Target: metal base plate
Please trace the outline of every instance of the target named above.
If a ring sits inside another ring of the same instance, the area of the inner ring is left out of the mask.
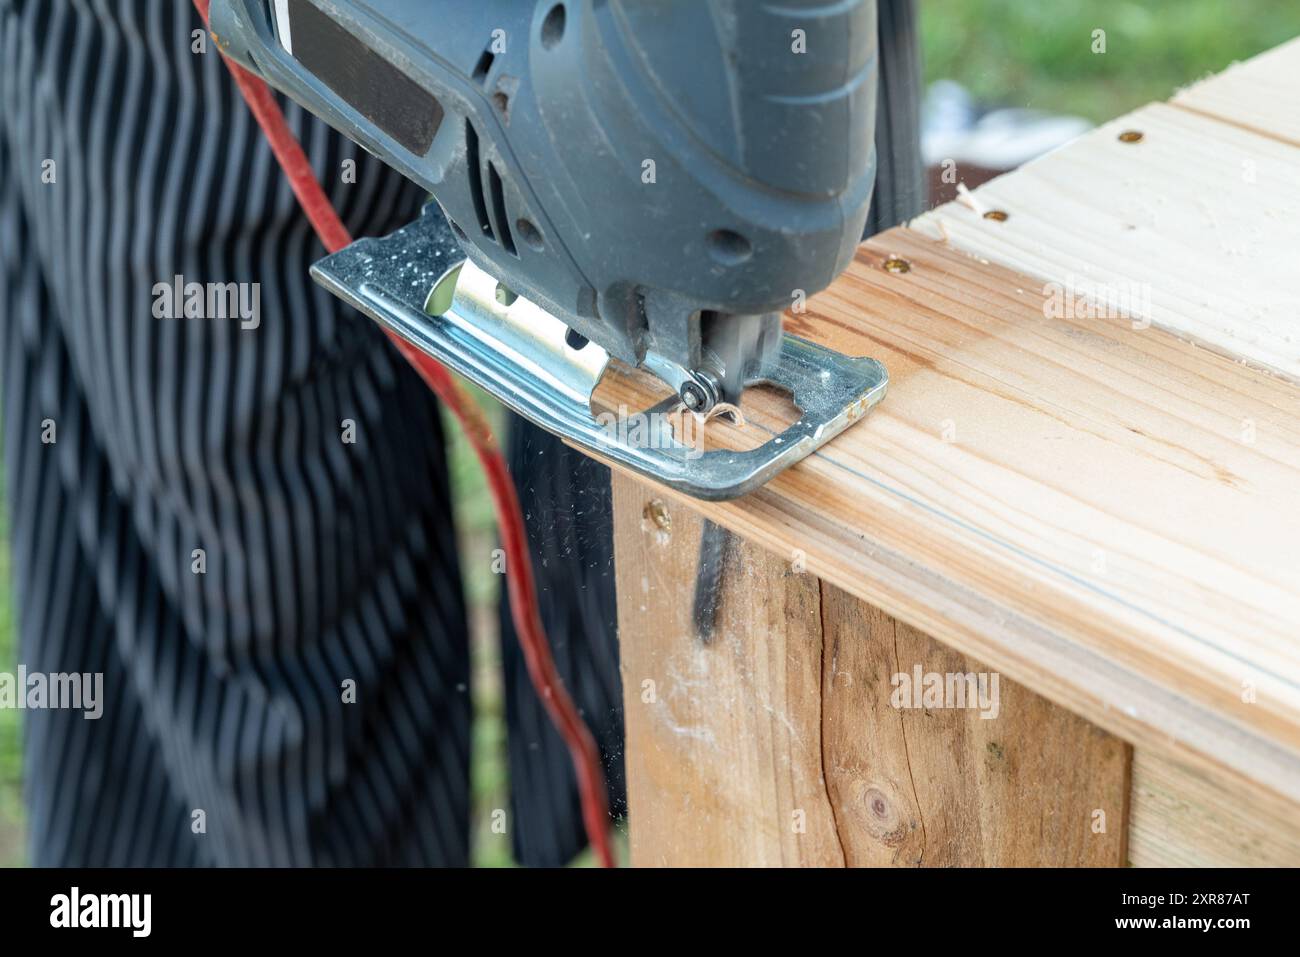
[[[415,222],[381,239],[363,239],[313,265],[312,274],[318,283],[491,394],[518,414],[594,453],[694,497],[718,501],[746,494],[804,457],[859,419],[884,396],[888,379],[884,366],[874,359],[848,357],[786,333],[778,360],[765,376],[747,384],[769,383],[788,392],[801,413],[799,420],[751,451],[711,450],[678,441],[671,425],[677,396],[639,413],[634,429],[610,414],[593,415],[590,399],[610,359],[594,341],[576,349],[566,342],[567,326],[534,304],[498,289],[498,282],[467,259],[436,207],[431,207]]]

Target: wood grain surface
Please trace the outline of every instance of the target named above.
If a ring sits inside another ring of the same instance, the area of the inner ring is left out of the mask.
[[[1044,843],[1075,860],[1116,859],[1076,830],[1077,819],[1038,816],[1038,847],[999,830],[989,810],[1039,800],[1023,776],[998,777],[989,744],[1051,770],[1056,753],[1030,757],[1032,735],[990,731],[968,715],[886,714],[877,693],[837,685],[824,660],[843,661],[866,688],[900,657],[994,670],[1026,697],[1017,714],[1064,706],[1100,741],[1085,756],[1104,783],[1116,780],[1107,731],[1135,745],[1133,862],[1295,863],[1300,814],[1300,257],[1300,43],[1294,42],[1159,104],[1150,105],[863,246],[845,274],[786,320],[788,330],[847,354],[877,357],[890,369],[889,395],[867,418],[759,491],[731,503],[705,503],[619,481],[618,552],[640,570],[619,593],[647,581],[640,617],[621,618],[625,667],[652,674],[717,663],[719,650],[685,647],[670,597],[689,610],[691,524],[704,515],[740,536],[753,574],[728,590],[734,656],[678,696],[670,735],[629,704],[629,765],[644,774],[631,813],[678,853],[700,860],[906,863],[1044,861]],[[662,501],[688,544],[675,572],[639,553],[644,496]],[[776,428],[784,409],[768,395],[746,396],[747,426],[709,425],[712,444],[746,447]],[[647,408],[652,398],[644,376],[612,374],[602,383],[596,406]],[[1065,771],[1052,790],[1071,802],[1106,804]],[[794,800],[808,813],[800,841],[778,832]],[[1063,725],[1044,742],[1068,754],[1081,733]],[[710,753],[689,728],[738,745]],[[978,773],[988,807],[959,783]],[[647,861],[652,849],[633,826],[634,854]],[[739,838],[750,806],[761,831]],[[683,799],[708,812],[685,825]],[[673,793],[674,780],[697,781],[686,797]],[[821,584],[790,578],[795,563]]]
[[[1295,385],[1152,329],[1088,315],[1046,316],[1043,284],[900,228],[865,243],[847,273],[788,322],[791,330],[851,355],[875,355],[891,370],[890,394],[866,419],[756,493],[729,503],[692,503],[701,513],[782,557],[803,552],[813,573],[1134,742],[1176,752],[1186,761],[1206,760],[1294,799],[1300,794],[1300,395]],[[636,385],[612,375],[601,391],[636,408]],[[904,275],[881,268],[893,256],[911,263]],[[762,396],[749,409],[751,426],[763,424]],[[719,440],[730,427],[716,422]]]
[[[1244,62],[1232,65],[1222,72],[1180,91],[1171,101],[1175,104],[1292,144],[1300,147],[1300,96],[1296,96],[1297,76],[1300,72],[1300,36]]]
[[[918,231],[1035,278],[1036,289],[1050,283],[1066,306],[1083,300],[1116,314],[1117,321],[1151,324],[1232,357],[1300,381],[1300,147],[1168,104],[1152,104],[1102,126],[1065,147],[976,189],[968,203],[949,203],[911,222]],[[1005,221],[984,217],[993,210],[1007,214]],[[1139,142],[1124,142],[1123,134],[1142,134]]]
[[[669,504],[646,486],[621,475],[615,479],[616,546],[632,861],[636,865],[883,865],[904,866],[1063,865],[1116,866],[1124,860],[1129,749],[1123,742],[1002,676],[966,707],[910,707],[911,697],[895,699],[895,674],[989,674],[988,669],[753,545],[736,541],[729,552],[716,631],[707,643],[696,634],[690,611],[702,521],[688,507]]]
[[[1278,807],[1269,802],[1258,802],[1251,794],[1202,769],[1191,768],[1155,752],[1138,749],[1133,758],[1130,810],[1129,863],[1141,867],[1254,867],[1259,866],[1300,867],[1300,806]]]

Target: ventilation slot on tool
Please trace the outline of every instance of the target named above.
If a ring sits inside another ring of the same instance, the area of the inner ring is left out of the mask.
[[[467,119],[466,124],[467,163],[470,183],[470,191],[477,220],[482,235],[495,241],[495,237],[489,220],[482,186],[478,136],[472,124]]]
[[[488,168],[493,211],[502,245],[506,251],[513,255],[518,256],[516,248],[510,228],[509,219],[506,212],[503,187],[503,183],[494,164],[489,161]]]
[[[490,48],[484,50],[475,67],[471,77],[482,85],[486,85],[488,74],[495,59],[495,55]]]

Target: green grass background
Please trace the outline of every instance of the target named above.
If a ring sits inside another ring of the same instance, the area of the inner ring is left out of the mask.
[[[952,78],[964,83],[982,102],[1080,114],[1096,122],[1112,118],[1149,101],[1168,98],[1177,88],[1300,34],[1300,3],[1295,0],[1091,0],[1077,4],[1034,0],[921,0],[922,40],[927,79]],[[496,542],[490,505],[469,447],[452,424],[451,457],[462,558],[473,625],[475,723],[472,754],[472,793],[476,823],[473,837],[474,863],[485,866],[510,866],[509,836],[492,834],[489,823],[493,809],[508,808],[503,709],[494,605],[500,579],[490,573],[491,552]],[[20,712],[0,710],[0,866],[23,863],[22,833]],[[0,505],[0,670],[12,672],[16,666],[12,585],[6,518]],[[1107,53],[1092,53],[1093,30],[1105,29]],[[590,863],[589,853],[576,863]]]
[[[1097,122],[1113,118],[1150,101],[1167,99],[1176,89],[1300,34],[1300,4],[1292,0],[1095,0],[1050,2],[1046,0],[920,0],[926,79],[951,78],[959,80],[984,103],[1075,113]],[[1097,28],[1106,32],[1106,53],[1092,53],[1092,32]]]
[[[21,744],[20,711],[0,708],[0,866],[12,866],[22,863],[24,856],[21,795]],[[13,603],[11,558],[9,548],[8,519],[4,495],[0,495],[0,671],[13,672],[16,666],[15,623]],[[0,494],[4,491],[4,472],[0,467]]]

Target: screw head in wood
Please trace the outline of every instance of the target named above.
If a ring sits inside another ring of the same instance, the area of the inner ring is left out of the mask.
[[[664,502],[657,498],[646,503],[643,509],[643,521],[655,530],[658,535],[665,537],[671,534],[672,523],[670,514]]]
[[[1118,138],[1121,142],[1128,143],[1140,143],[1144,138],[1144,133],[1140,131],[1131,129],[1123,131],[1119,134]]]
[[[902,274],[910,271],[911,265],[909,261],[900,257],[895,256],[891,256],[882,263],[883,268],[888,272],[896,274]]]

